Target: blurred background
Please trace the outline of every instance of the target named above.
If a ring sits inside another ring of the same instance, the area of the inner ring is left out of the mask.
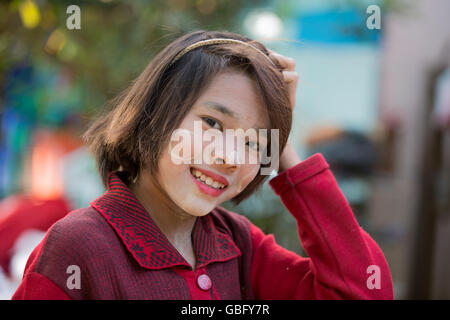
[[[139,75],[152,57],[168,43],[183,34],[197,29],[234,31],[259,40],[270,48],[296,60],[296,69],[300,76],[291,141],[303,159],[317,152],[324,154],[360,225],[373,236],[383,250],[392,272],[395,299],[450,299],[450,2],[446,0],[411,1],[291,0],[177,0],[129,1],[121,0],[82,1],[15,0],[0,2],[0,299],[9,299],[19,284],[28,255],[41,239],[49,226],[73,209],[84,207],[104,192],[94,161],[79,139],[89,122],[104,105]],[[228,209],[244,214],[267,233],[273,233],[280,245],[306,256],[299,242],[295,222],[266,183],[260,192],[236,207],[226,203]],[[77,5],[80,10],[80,29],[69,29],[75,22],[70,5]]]

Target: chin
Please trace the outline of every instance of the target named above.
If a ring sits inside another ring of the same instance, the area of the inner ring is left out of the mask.
[[[166,190],[170,190],[172,192],[168,192],[169,196],[176,205],[189,215],[197,217],[205,216],[222,203],[226,201],[229,196],[231,190],[228,181],[224,181],[223,188],[218,189],[206,184],[204,181],[195,176],[194,166],[187,166],[180,170],[172,170],[171,175],[171,179],[167,180],[172,182],[167,186]]]
[[[216,206],[209,203],[204,203],[204,201],[199,201],[196,203],[192,203],[191,201],[190,205],[185,204],[182,208],[185,212],[193,216],[198,217],[204,216],[210,213]]]
[[[194,192],[186,198],[190,201],[184,201],[181,207],[185,212],[193,216],[199,217],[204,216],[208,214],[218,206],[227,200],[222,201],[211,199],[205,198],[204,195],[198,193],[198,192]]]

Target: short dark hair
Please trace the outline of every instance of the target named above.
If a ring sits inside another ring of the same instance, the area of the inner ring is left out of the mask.
[[[278,62],[274,60],[275,67],[260,53],[241,44],[217,44],[199,47],[187,53],[171,65],[173,58],[182,50],[188,46],[199,41],[215,38],[235,39],[250,43],[268,55],[266,47],[259,42],[238,34],[226,31],[206,31],[200,30],[182,36],[170,43],[151,60],[145,69],[122,94],[112,101],[111,106],[93,122],[83,136],[85,142],[95,157],[100,175],[106,187],[108,173],[121,170],[126,183],[133,181],[142,169],[148,167],[154,174],[158,168],[158,161],[164,144],[168,142],[172,133],[180,124],[214,76],[230,68],[243,71],[254,80],[266,109],[271,129],[279,129],[279,155],[284,148],[292,125],[292,112],[290,106],[288,91]],[[262,185],[268,176],[258,174],[250,184],[239,194],[232,199],[233,203],[238,204],[248,197]],[[268,151],[271,149],[269,140]]]

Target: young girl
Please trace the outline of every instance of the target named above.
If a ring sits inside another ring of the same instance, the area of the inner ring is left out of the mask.
[[[260,43],[234,33],[196,31],[175,40],[156,56],[111,109],[96,120],[83,137],[96,158],[100,174],[108,191],[91,203],[91,207],[75,210],[53,225],[29,258],[22,282],[12,299],[393,299],[393,291],[389,268],[381,250],[370,236],[359,227],[323,156],[319,153],[301,161],[288,141],[298,78],[293,60],[268,50]],[[309,257],[304,258],[279,246],[271,235],[266,235],[246,218],[219,206],[228,199],[238,204],[259,188],[269,175],[261,173],[273,164],[279,161],[279,174],[268,182],[297,221],[300,239]],[[255,129],[276,130],[275,139],[269,134],[246,140],[244,149],[226,147],[205,153],[210,161],[193,161],[198,152],[184,149],[181,155],[174,150],[173,132],[189,133],[198,142],[196,127],[200,122],[202,130],[213,130],[227,138],[233,131]],[[271,157],[268,163],[260,161],[263,150]],[[258,162],[246,161],[256,154]]]

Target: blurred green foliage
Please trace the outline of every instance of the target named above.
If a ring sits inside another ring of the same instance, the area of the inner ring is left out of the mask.
[[[22,17],[21,6],[29,0],[16,0],[7,2],[0,2],[0,86],[8,68],[25,60],[31,60],[32,64],[42,68],[54,66],[66,70],[74,81],[82,85],[83,99],[79,106],[81,113],[94,113],[107,99],[111,98],[127,86],[143,69],[153,56],[168,43],[183,34],[196,29],[241,31],[240,12],[247,10],[250,6],[260,6],[266,4],[266,0],[247,1],[243,0],[167,0],[139,1],[31,1],[38,10],[39,22],[34,28],[26,28]],[[66,12],[68,5],[77,4],[81,10],[81,30],[67,30],[66,19],[71,15]]]

